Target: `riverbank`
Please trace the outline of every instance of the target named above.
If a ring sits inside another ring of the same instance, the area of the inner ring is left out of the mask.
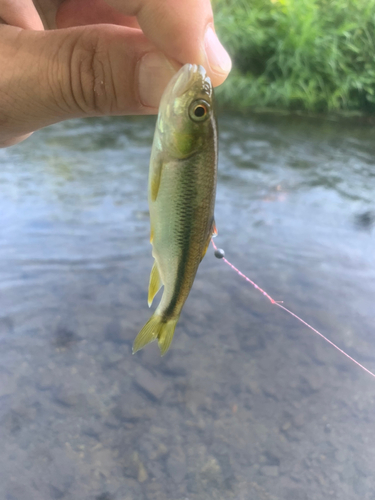
[[[375,51],[375,0],[273,0],[215,0],[214,7],[217,30],[234,63],[234,68],[229,78],[217,91],[219,106],[235,110],[250,110],[256,108],[267,108],[314,113],[348,113],[371,114],[375,112],[375,64],[373,58]]]

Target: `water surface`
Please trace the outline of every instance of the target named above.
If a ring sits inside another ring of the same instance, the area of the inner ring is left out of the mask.
[[[195,284],[181,316],[170,352],[162,359],[155,344],[132,356],[131,346],[135,336],[150,314],[147,304],[147,285],[152,264],[146,194],[148,166],[154,118],[121,118],[70,121],[41,131],[22,144],[0,152],[0,431],[2,450],[0,457],[0,498],[7,500],[269,500],[374,499],[375,484],[375,380],[254,290],[209,252],[200,267]],[[375,130],[369,127],[299,118],[266,116],[250,117],[220,116],[220,156],[216,218],[219,235],[216,241],[230,260],[268,292],[320,330],[367,367],[375,371],[375,268],[374,245]]]

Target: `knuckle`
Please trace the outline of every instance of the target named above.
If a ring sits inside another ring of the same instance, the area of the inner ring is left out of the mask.
[[[113,72],[109,61],[108,52],[105,42],[95,30],[87,30],[80,35],[73,47],[71,52],[70,71],[70,85],[72,97],[75,104],[84,114],[101,114],[108,113],[114,107],[114,103],[116,96],[114,92],[113,77]]]

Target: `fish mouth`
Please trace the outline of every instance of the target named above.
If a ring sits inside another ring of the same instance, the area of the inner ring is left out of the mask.
[[[210,78],[207,75],[204,66],[192,64],[185,64],[175,76],[175,80],[171,82],[171,93],[175,98],[180,97],[188,91],[194,91],[205,94],[210,98],[212,94],[212,86]]]

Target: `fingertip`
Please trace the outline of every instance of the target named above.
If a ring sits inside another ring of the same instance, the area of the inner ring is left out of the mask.
[[[23,141],[32,135],[32,133],[33,132],[25,134],[16,136],[11,136],[7,138],[3,137],[0,138],[0,148],[4,148],[12,146],[17,144]]]
[[[208,75],[210,76],[211,82],[214,88],[218,87],[219,86],[224,83],[228,76],[228,74],[225,75],[221,74],[216,74],[212,72],[208,71]]]
[[[229,55],[219,40],[212,26],[213,25],[208,25],[204,37],[204,51],[207,62],[208,68],[207,68],[214,86],[218,86],[224,82],[232,68],[232,62]]]

